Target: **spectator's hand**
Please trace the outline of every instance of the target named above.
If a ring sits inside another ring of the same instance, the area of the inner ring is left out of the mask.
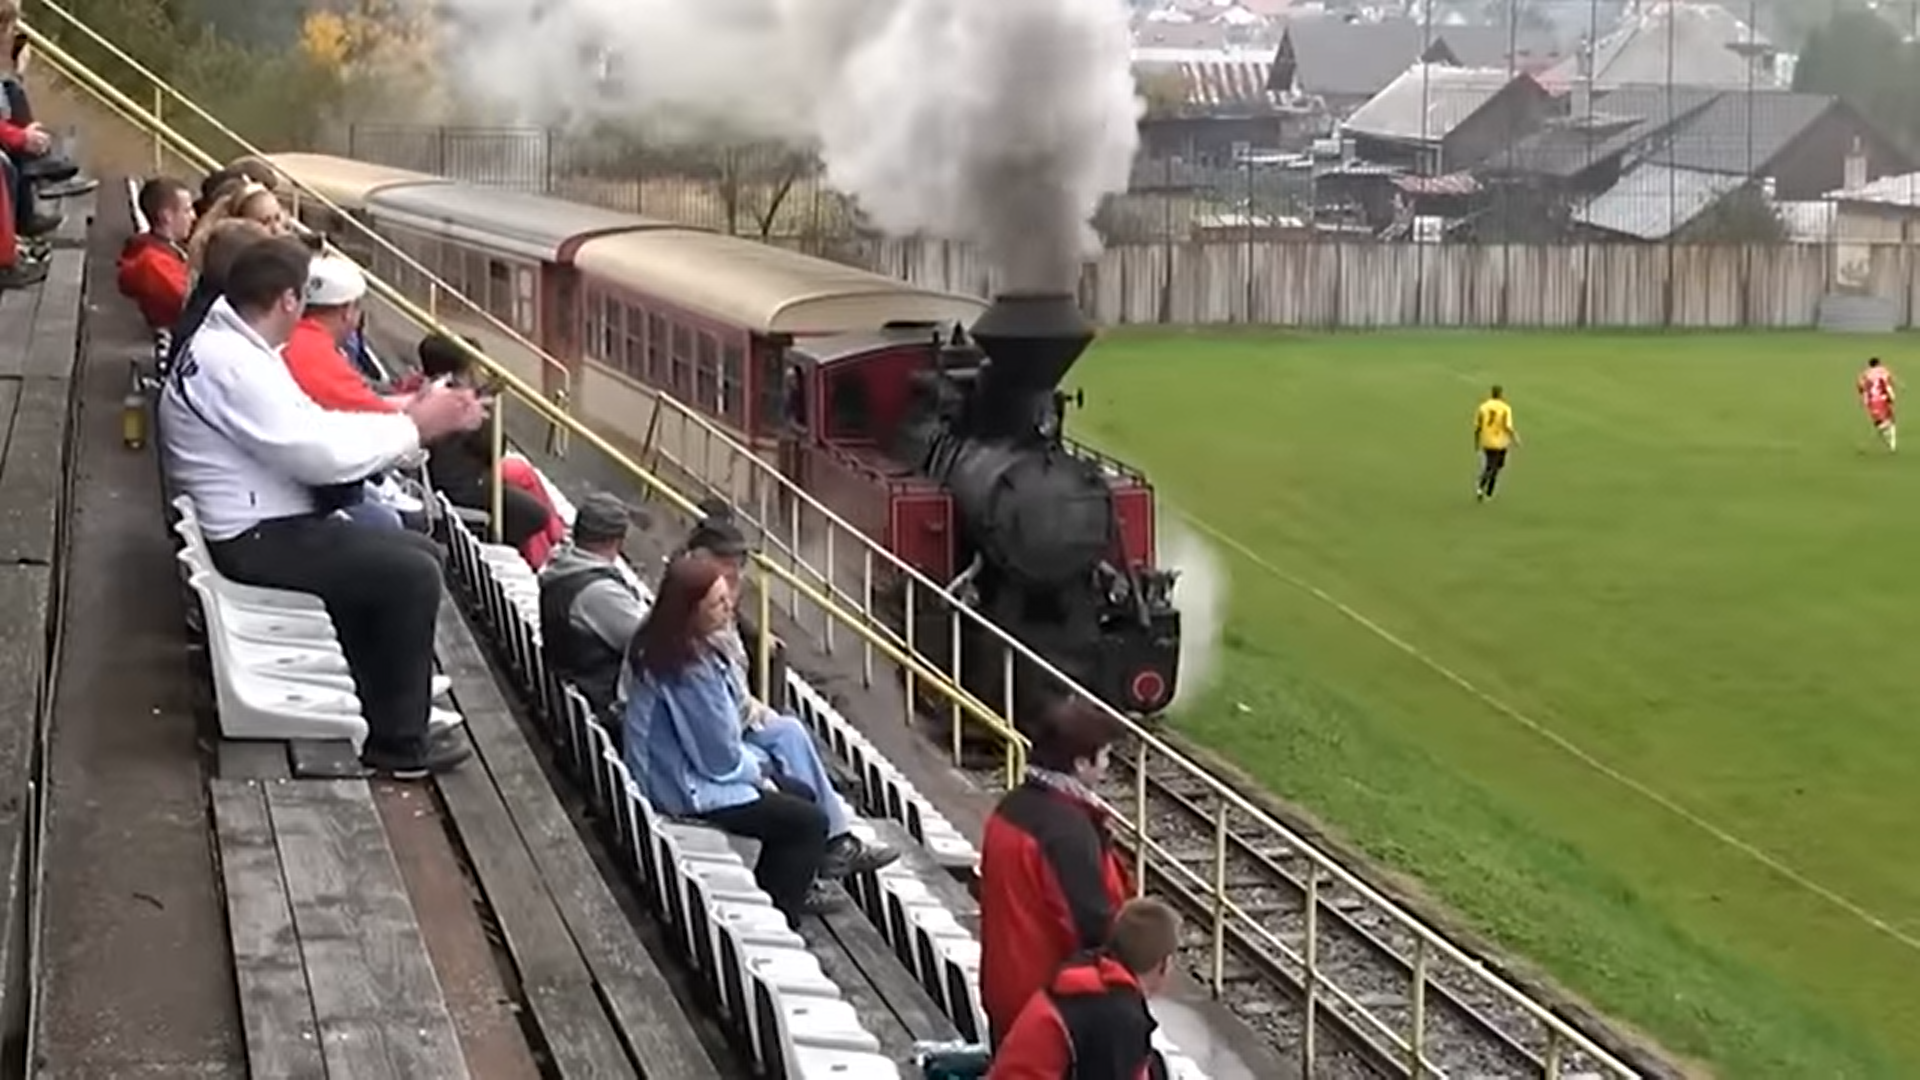
[[[435,384],[430,385],[414,396],[405,411],[419,429],[421,444],[428,444],[448,435],[476,430],[485,422],[487,411],[479,397],[470,389]]]
[[[51,134],[37,124],[27,128],[25,140],[25,150],[31,155],[41,155],[46,153],[51,149],[53,141]]]

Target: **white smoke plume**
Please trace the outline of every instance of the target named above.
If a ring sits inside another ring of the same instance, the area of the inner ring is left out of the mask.
[[[1222,561],[1200,536],[1176,520],[1163,515],[1159,551],[1161,566],[1179,572],[1171,597],[1181,613],[1181,640],[1177,689],[1168,711],[1178,713],[1202,698],[1217,676],[1227,611],[1228,573]]]
[[[854,197],[879,228],[894,234],[923,234],[979,244],[1012,288],[1071,288],[1079,261],[1095,251],[1090,220],[1104,195],[1125,190],[1135,149],[1139,106],[1130,70],[1126,7],[1120,0],[432,0],[448,38],[447,58],[464,89],[526,120],[554,115],[632,122],[687,138],[775,138],[819,149],[831,184]],[[617,57],[612,91],[599,58]]]

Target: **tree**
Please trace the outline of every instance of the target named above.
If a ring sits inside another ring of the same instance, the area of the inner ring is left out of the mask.
[[[1153,118],[1177,115],[1186,109],[1187,103],[1187,88],[1185,79],[1177,69],[1151,68],[1135,73],[1137,94],[1145,104],[1147,116]]]
[[[1837,11],[1826,23],[1811,32],[1795,69],[1793,88],[1797,91],[1830,94],[1842,97],[1888,133],[1913,144],[1920,143],[1920,51],[1880,15],[1862,8],[1852,7]]]
[[[1699,215],[1682,230],[1682,242],[1706,244],[1782,244],[1790,239],[1789,228],[1771,201],[1756,186],[1746,185],[1728,194]]]
[[[430,111],[440,89],[431,72],[435,71],[433,27],[420,6],[400,0],[348,0],[344,3],[311,11],[301,26],[300,51],[309,63],[332,76],[338,86],[336,108],[345,120],[366,119],[370,113],[400,113],[410,119]]]

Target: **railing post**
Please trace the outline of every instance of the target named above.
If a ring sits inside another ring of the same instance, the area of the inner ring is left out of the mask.
[[[1134,799],[1135,834],[1137,838],[1138,864],[1135,875],[1135,897],[1145,896],[1147,874],[1150,864],[1147,806],[1147,767],[1150,750],[1148,743],[1143,739],[1136,739],[1136,749]]]
[[[904,640],[908,657],[919,655],[915,644],[916,602],[915,596],[917,591],[915,583],[908,579],[905,585],[905,599]],[[905,704],[905,720],[911,724],[915,706],[916,677],[912,665],[903,665]]]
[[[1424,937],[1416,938],[1412,969],[1411,1008],[1411,1028],[1408,1041],[1410,1052],[1409,1068],[1411,1076],[1420,1076],[1424,1069],[1424,1034],[1429,955],[1427,942]]]
[[[492,462],[489,499],[490,513],[490,533],[495,544],[504,543],[503,497],[504,488],[502,463],[506,444],[504,416],[508,404],[505,396],[493,398],[491,414],[489,419]]]
[[[863,592],[864,610],[872,612],[875,602],[873,549],[867,546],[863,559]],[[862,685],[866,688],[871,688],[873,681],[874,652],[871,639],[863,635]]]
[[[1563,1046],[1560,1033],[1550,1027],[1547,1034],[1547,1044],[1544,1063],[1544,1075],[1547,1080],[1559,1080],[1562,1074],[1563,1062]]]
[[[835,562],[835,535],[838,529],[831,521],[823,520],[822,525],[825,532],[825,564],[820,575],[827,595],[837,600],[833,577]],[[824,630],[824,650],[830,657],[835,651],[835,638],[834,629],[837,621],[830,617],[826,619]],[[863,616],[869,613],[862,611]]]
[[[800,549],[801,501],[796,493],[789,497],[789,522],[790,528],[788,550],[791,571],[795,582],[800,581],[802,562]],[[797,586],[789,589],[789,617],[798,625],[800,607],[799,603],[800,593]]]
[[[1214,825],[1213,894],[1210,970],[1211,992],[1216,999],[1223,997],[1225,968],[1227,855],[1228,843],[1228,806],[1225,799],[1219,799],[1217,805]]]
[[[962,687],[962,625],[958,607],[950,608],[950,651],[951,663],[950,676],[955,687]],[[952,760],[957,767],[963,761],[962,745],[963,715],[958,695],[954,694],[950,701],[950,733]]]
[[[557,423],[549,423],[546,450],[549,455],[562,461],[566,458],[569,443],[564,425]],[[568,388],[563,384],[553,390],[551,395],[554,405],[563,413],[571,416],[571,401]]]
[[[771,704],[774,690],[771,685],[771,658],[773,646],[773,635],[771,629],[771,575],[764,563],[765,555],[761,553],[755,563],[757,584],[757,658],[756,663],[758,684],[764,700]]]
[[[164,89],[157,84],[153,89],[153,101],[152,114],[157,124],[152,134],[154,176],[163,175],[167,172],[164,159],[164,140],[158,125],[164,122]]]
[[[1319,880],[1320,872],[1318,866],[1310,866],[1307,872],[1303,952],[1304,1016],[1302,1032],[1302,1076],[1310,1079],[1314,1075],[1317,1055],[1317,985],[1320,978],[1317,965],[1318,936]]]

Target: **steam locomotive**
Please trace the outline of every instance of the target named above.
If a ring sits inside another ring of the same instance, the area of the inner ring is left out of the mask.
[[[799,386],[815,381],[830,419],[804,427],[819,433],[805,486],[843,513],[877,505],[858,488],[885,497],[884,537],[901,557],[1114,707],[1143,716],[1164,710],[1176,689],[1181,618],[1170,597],[1176,573],[1154,566],[1153,495],[1144,475],[1069,442],[1063,432],[1069,398],[1059,383],[1095,336],[1068,295],[1016,293],[1001,296],[967,328],[894,327],[874,337],[793,346]],[[1005,709],[1009,682],[1002,644],[963,619],[959,670],[962,684],[988,704]],[[952,618],[932,595],[917,595],[914,603],[896,603],[898,618],[913,620],[918,651],[935,660],[953,656]],[[1013,664],[1013,717],[1029,718],[1064,688],[1030,663]],[[898,580],[891,589],[898,599],[911,586]]]

